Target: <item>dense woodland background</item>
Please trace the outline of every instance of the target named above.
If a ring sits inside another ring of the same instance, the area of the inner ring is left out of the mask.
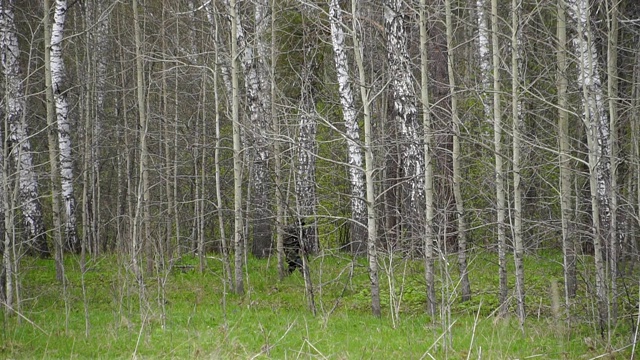
[[[569,319],[580,311],[572,305],[586,297],[597,299],[593,319],[603,335],[611,330],[620,316],[637,316],[637,274],[640,216],[640,3],[634,0],[467,0],[301,1],[134,0],[130,1],[0,0],[0,40],[2,47],[2,199],[2,303],[9,314],[15,309],[21,262],[25,256],[55,257],[59,282],[64,282],[63,257],[70,252],[93,258],[109,254],[121,254],[124,267],[137,279],[141,298],[148,273],[173,266],[184,254],[197,254],[202,272],[207,254],[216,254],[229,288],[241,295],[250,276],[242,271],[248,257],[277,257],[281,277],[286,276],[282,229],[304,219],[309,247],[303,270],[310,310],[315,312],[312,258],[341,252],[367,258],[373,314],[380,315],[378,267],[383,258],[423,259],[426,313],[440,314],[441,281],[434,281],[434,265],[441,261],[457,262],[455,286],[447,289],[462,302],[475,296],[467,271],[469,256],[486,250],[499,265],[499,313],[515,312],[522,325],[527,317],[527,270],[522,257],[546,251],[562,252],[565,279],[560,286],[563,313]],[[588,277],[577,273],[576,264],[588,264]]]

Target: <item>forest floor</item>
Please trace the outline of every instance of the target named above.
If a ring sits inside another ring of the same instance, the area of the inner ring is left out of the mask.
[[[629,316],[620,316],[609,337],[602,338],[593,323],[595,302],[586,293],[591,266],[589,256],[583,259],[579,276],[581,283],[569,324],[564,311],[561,253],[549,251],[525,258],[527,317],[523,327],[514,315],[515,300],[510,301],[510,316],[498,317],[496,313],[498,274],[495,254],[479,252],[471,256],[469,265],[473,299],[464,303],[459,300],[456,258],[437,262],[437,287],[440,315],[433,317],[425,315],[424,269],[422,261],[384,258],[380,260],[382,318],[370,315],[370,290],[365,258],[354,261],[344,252],[312,257],[310,261],[317,314],[313,315],[308,305],[303,278],[298,271],[279,282],[275,258],[261,260],[249,259],[244,278],[246,293],[242,296],[232,294],[222,280],[222,266],[216,255],[207,257],[206,269],[200,274],[196,257],[184,257],[162,269],[157,268],[143,279],[145,286],[141,291],[128,263],[111,256],[88,259],[85,273],[80,272],[79,257],[65,256],[66,282],[64,286],[56,280],[54,260],[25,258],[20,262],[18,315],[0,312],[0,359],[100,359],[125,358],[148,359],[238,359],[261,358],[286,359],[559,359],[627,359],[631,357],[637,311],[629,310]],[[638,300],[637,279],[635,275],[620,300],[622,315],[627,303],[636,304]],[[513,286],[513,271],[509,269],[511,290]]]

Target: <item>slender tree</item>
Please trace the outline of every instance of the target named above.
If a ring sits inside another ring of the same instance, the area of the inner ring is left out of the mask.
[[[503,168],[502,135],[501,91],[500,72],[499,34],[498,29],[498,25],[499,17],[497,0],[491,0],[491,25],[493,81],[493,128],[494,138],[495,170],[496,206],[499,273],[499,293],[500,311],[501,315],[505,315],[507,310],[507,299],[508,293],[506,259],[506,242],[505,221],[506,215],[505,202],[506,204],[504,187],[505,175]]]
[[[348,168],[351,190],[351,205],[352,231],[351,252],[360,253],[365,250],[361,234],[366,228],[365,175],[362,170],[363,162],[360,141],[360,132],[349,72],[348,60],[345,46],[345,36],[343,28],[341,9],[337,1],[331,0],[329,15],[331,26],[331,36],[334,53],[334,62],[336,67],[341,105],[346,128]]]
[[[427,7],[426,0],[421,0],[419,11],[421,80],[421,100],[423,121],[424,137],[425,192],[425,278],[427,285],[427,310],[430,315],[435,315],[436,308],[435,285],[434,262],[434,243],[436,243],[436,239],[434,227],[434,214],[433,167],[432,158],[433,134],[428,85],[429,87],[428,54],[427,45],[428,41]],[[450,1],[446,1],[446,22],[447,32],[451,28]]]
[[[244,252],[243,239],[242,194],[242,155],[240,133],[239,100],[239,86],[237,58],[239,54],[238,43],[239,21],[236,0],[230,0],[229,7],[229,13],[231,24],[231,59],[232,111],[233,142],[234,206],[234,273],[235,277],[234,284],[234,289],[237,294],[244,294],[244,285],[242,273],[243,265],[243,256]]]
[[[273,218],[271,205],[273,188],[270,170],[270,163],[272,156],[271,145],[267,137],[271,127],[270,106],[270,96],[268,57],[268,33],[270,12],[268,0],[259,0],[254,3],[255,45],[244,45],[243,58],[246,85],[249,105],[251,110],[251,123],[254,142],[253,141],[254,153],[253,157],[252,182],[253,218],[251,219],[253,226],[253,239],[252,254],[258,257],[264,257],[271,251]]]
[[[68,85],[65,81],[66,72],[64,64],[62,43],[64,38],[64,28],[67,10],[67,0],[55,0],[54,16],[51,31],[51,45],[50,62],[52,87],[55,104],[58,139],[60,170],[61,194],[64,205],[65,221],[65,245],[68,250],[75,252],[80,252],[80,243],[76,233],[76,203],[73,184],[74,178],[74,171],[72,150],[71,123],[69,117],[69,106],[67,100]]]
[[[611,294],[610,327],[614,327],[617,320],[618,306],[618,293],[617,286],[618,276],[619,246],[621,242],[622,233],[618,228],[618,167],[620,162],[618,147],[618,99],[619,95],[618,88],[618,58],[619,0],[608,0],[606,4],[606,18],[608,27],[607,40],[607,88],[609,121],[608,158],[610,170],[608,179],[609,185],[608,193],[610,208],[610,221],[607,241],[609,251],[608,258],[610,269],[609,289]]]
[[[566,4],[564,0],[558,0],[557,7],[557,55],[558,133],[560,167],[560,196],[563,260],[564,268],[565,304],[569,312],[571,299],[575,297],[577,285],[576,274],[576,249],[573,234],[570,227],[572,222],[571,185],[571,161],[569,131],[569,117],[567,93],[568,84],[567,69],[568,71],[566,29]]]
[[[300,93],[298,123],[298,135],[296,140],[297,154],[295,186],[296,210],[295,216],[300,219],[304,219],[315,216],[317,203],[316,184],[316,159],[318,150],[316,140],[318,118],[315,111],[315,92],[314,75],[318,65],[316,57],[317,45],[317,38],[310,27],[303,24],[302,33],[303,53],[302,66],[300,70]],[[313,224],[308,235],[308,239],[311,250],[316,250],[315,226]],[[302,4],[303,22],[308,21],[311,10]]]
[[[470,281],[469,281],[466,255],[467,251],[467,228],[464,214],[465,210],[461,187],[462,179],[461,167],[460,130],[462,124],[458,112],[458,97],[454,69],[454,63],[453,24],[451,4],[450,0],[445,1],[447,44],[447,66],[450,94],[451,123],[453,139],[452,154],[453,180],[453,190],[456,209],[459,271],[461,275],[461,286],[462,300],[466,301],[471,299]]]
[[[63,253],[64,243],[62,237],[62,220],[60,214],[61,209],[58,188],[60,171],[59,170],[58,156],[57,137],[55,133],[56,125],[56,119],[54,93],[52,84],[51,53],[52,55],[51,39],[50,0],[44,0],[44,62],[45,84],[45,94],[46,108],[48,149],[50,169],[49,176],[50,176],[51,190],[52,217],[54,226],[53,233],[55,248],[56,272],[56,279],[64,284],[65,281],[63,259]]]
[[[355,0],[352,4],[352,36],[354,49],[354,53],[358,69],[358,75],[361,98],[363,108],[364,126],[364,138],[366,195],[367,217],[367,250],[369,277],[370,283],[372,312],[374,316],[380,317],[381,313],[379,280],[377,260],[377,227],[376,204],[376,196],[374,184],[374,161],[372,119],[371,102],[369,94],[369,90],[366,86],[366,81],[362,47],[359,38],[357,30],[359,29],[356,8],[356,4]],[[339,9],[338,3],[335,8]]]
[[[33,162],[33,154],[24,112],[25,102],[22,74],[19,62],[20,53],[13,9],[15,1],[2,1],[0,5],[0,40],[2,73],[5,79],[5,114],[9,127],[9,139],[13,145],[13,157],[17,168],[21,208],[28,239],[27,241],[30,252],[45,257],[50,256],[50,251],[46,241],[44,223],[42,215],[42,207],[39,200],[38,184]]]
[[[512,79],[511,83],[512,107],[512,138],[513,194],[513,200],[514,204],[513,213],[513,244],[516,286],[517,313],[522,331],[524,331],[524,323],[526,314],[525,309],[525,283],[523,259],[524,254],[524,250],[522,230],[522,195],[521,172],[521,143],[523,118],[522,111],[522,103],[520,98],[521,64],[521,37],[522,29],[520,24],[521,14],[521,1],[517,0],[512,0],[511,7],[511,67]]]
[[[398,0],[384,0],[384,21],[385,25],[387,54],[389,64],[390,88],[393,101],[393,118],[400,131],[402,146],[402,165],[403,175],[406,180],[404,187],[403,201],[406,205],[407,212],[404,217],[407,226],[412,240],[421,235],[424,229],[417,225],[422,223],[421,209],[424,199],[424,160],[422,138],[422,130],[418,118],[416,103],[416,93],[413,84],[411,66],[408,49],[405,21],[407,11],[405,2]]]
[[[134,273],[137,278],[140,288],[141,295],[143,295],[143,284],[142,273],[140,269],[140,253],[144,247],[149,246],[148,231],[146,231],[150,220],[149,213],[149,171],[148,164],[149,152],[147,142],[147,117],[145,95],[144,64],[142,50],[143,43],[142,38],[142,21],[137,0],[133,0],[133,4],[135,47],[136,79],[136,86],[139,134],[139,157],[138,161],[139,171],[139,182],[137,186],[136,203],[135,215],[133,221],[133,231],[131,250],[132,262]],[[151,259],[147,258],[148,263],[152,263]]]
[[[369,262],[369,273],[371,288],[372,312],[376,317],[381,315],[379,292],[379,284],[377,267],[376,234],[375,199],[373,180],[373,158],[371,128],[370,102],[365,84],[364,65],[357,30],[357,16],[352,16],[353,20],[352,36],[356,61],[358,69],[361,94],[364,111],[365,133],[365,173],[362,172],[362,150],[360,144],[359,129],[354,97],[352,89],[345,42],[344,24],[342,20],[342,10],[337,0],[332,0],[330,4],[329,17],[331,24],[331,35],[341,103],[346,126],[347,144],[351,185],[351,197],[352,220],[357,227],[364,227],[365,217],[363,213],[366,209],[366,221],[368,238],[367,245],[367,250]],[[357,237],[352,240],[352,252],[359,253],[362,246]],[[356,14],[356,2],[352,2],[352,14]],[[365,179],[366,181],[366,204],[365,201]]]
[[[606,245],[606,234],[610,230],[611,214],[608,196],[609,192],[608,185],[610,167],[607,158],[609,135],[609,123],[604,112],[604,105],[602,84],[598,69],[599,62],[590,22],[591,17],[590,4],[588,0],[567,0],[569,13],[575,24],[576,29],[572,41],[575,49],[578,65],[578,84],[581,89],[583,114],[582,119],[586,132],[588,151],[589,181],[591,203],[592,231],[596,272],[595,290],[598,307],[598,320],[600,331],[604,334],[609,319],[607,294],[605,257]]]

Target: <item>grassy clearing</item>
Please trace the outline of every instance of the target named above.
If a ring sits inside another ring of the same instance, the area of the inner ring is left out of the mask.
[[[184,258],[178,263],[184,267],[159,271],[146,277],[146,301],[140,301],[137,285],[125,265],[112,256],[93,259],[84,277],[88,315],[88,334],[84,307],[81,276],[77,258],[68,257],[66,264],[68,286],[66,292],[55,280],[54,262],[50,260],[25,259],[21,265],[20,317],[1,315],[0,358],[22,359],[41,358],[126,358],[171,359],[175,358],[228,359],[269,358],[279,359],[316,358],[348,359],[359,358],[394,359],[468,358],[499,359],[534,357],[548,359],[587,359],[607,354],[607,358],[630,358],[631,321],[620,321],[609,349],[599,337],[590,321],[588,296],[581,295],[582,302],[576,305],[576,319],[570,328],[552,311],[550,291],[555,280],[562,292],[562,270],[559,253],[526,258],[528,317],[523,334],[516,318],[499,319],[493,314],[497,304],[497,268],[493,255],[481,254],[473,256],[470,268],[474,299],[462,304],[456,298],[456,281],[455,260],[451,259],[449,266],[438,263],[441,308],[447,317],[430,318],[423,313],[425,288],[421,261],[381,260],[382,269],[393,269],[393,280],[381,273],[383,316],[380,320],[369,315],[369,284],[364,260],[357,263],[350,278],[351,261],[342,254],[313,258],[312,266],[317,295],[318,316],[312,316],[306,305],[303,280],[298,272],[279,283],[274,260],[249,260],[247,294],[241,297],[224,293],[220,262],[210,258],[205,274],[197,273],[196,259]]]

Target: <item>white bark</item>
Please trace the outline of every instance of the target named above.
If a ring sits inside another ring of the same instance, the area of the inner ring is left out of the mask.
[[[91,208],[92,217],[90,221],[91,230],[93,234],[94,243],[91,251],[96,254],[99,250],[98,244],[102,238],[99,231],[101,227],[97,225],[101,223],[100,214],[100,168],[101,152],[103,135],[102,132],[103,120],[105,116],[104,108],[106,89],[107,69],[107,65],[109,50],[109,43],[107,37],[109,33],[109,16],[110,12],[105,10],[105,1],[97,0],[92,4],[88,4],[87,11],[89,21],[88,26],[94,25],[89,33],[90,45],[94,59],[95,72],[92,92],[95,103],[92,126],[91,167]]]
[[[505,206],[506,202],[505,198],[503,161],[502,154],[502,127],[501,101],[500,64],[498,22],[499,17],[498,12],[497,0],[491,0],[491,27],[492,49],[493,83],[493,122],[494,136],[495,170],[496,203],[499,270],[499,292],[500,314],[505,316],[507,309],[507,297],[508,293],[506,261],[506,246],[505,219],[506,215]]]
[[[379,280],[377,258],[377,238],[376,197],[373,174],[374,170],[374,158],[372,134],[372,129],[371,102],[369,96],[369,90],[366,86],[366,80],[362,49],[357,30],[358,30],[356,6],[356,2],[352,2],[352,37],[354,49],[354,55],[358,70],[359,87],[363,109],[364,121],[364,133],[365,141],[364,145],[365,159],[366,205],[367,211],[367,251],[371,297],[372,314],[379,317],[381,315],[380,294]],[[336,3],[336,8],[339,9],[339,3]]]
[[[255,49],[248,44],[244,44],[243,59],[249,104],[251,111],[251,121],[254,143],[252,194],[253,194],[253,254],[258,257],[265,257],[271,251],[272,225],[271,207],[272,189],[269,170],[269,163],[271,159],[271,150],[267,138],[270,127],[270,95],[268,86],[267,67],[265,61],[267,54],[266,36],[268,25],[268,0],[260,0],[255,2]]]
[[[300,84],[300,91],[298,136],[296,140],[297,152],[296,177],[295,183],[296,207],[298,219],[304,219],[315,216],[318,201],[316,190],[316,159],[318,150],[316,141],[317,127],[317,117],[315,109],[315,88],[314,79],[318,64],[316,54],[318,42],[317,37],[309,26],[303,26],[302,33],[302,41],[303,61],[299,70]],[[309,249],[314,252],[318,250],[317,228],[313,223],[307,233],[307,240],[309,244]],[[303,21],[313,15],[305,4],[301,4]]]
[[[610,138],[608,143],[609,165],[610,168],[608,189],[610,218],[608,239],[610,274],[611,277],[609,282],[611,298],[611,306],[610,315],[613,322],[610,326],[614,326],[617,320],[618,306],[617,282],[618,278],[618,262],[620,246],[623,242],[624,232],[619,230],[617,221],[618,207],[618,133],[617,129],[618,127],[618,71],[618,19],[619,13],[618,0],[606,1],[609,8],[607,12],[608,33],[607,54],[607,88],[609,112],[609,128]]]
[[[242,157],[240,133],[239,104],[239,87],[237,58],[239,54],[238,43],[239,21],[236,6],[236,0],[230,0],[229,8],[229,12],[231,24],[231,72],[232,96],[232,116],[233,138],[234,187],[234,248],[235,252],[234,259],[234,273],[235,277],[234,290],[236,294],[244,294],[244,286],[242,269],[244,252],[243,241],[242,192]]]
[[[523,260],[524,250],[522,228],[522,198],[521,173],[521,157],[520,152],[522,134],[521,133],[523,115],[522,114],[522,105],[520,97],[521,58],[521,38],[522,30],[520,26],[521,1],[517,0],[512,0],[512,20],[511,24],[512,28],[511,40],[512,104],[512,117],[513,151],[512,155],[513,167],[514,211],[513,209],[514,223],[513,232],[514,258],[516,285],[517,314],[520,321],[521,328],[524,332],[524,323],[526,314],[525,310],[524,269]]]
[[[13,1],[0,2],[0,39],[2,71],[5,78],[5,92],[6,96],[5,113],[9,127],[9,138],[14,148],[12,152],[18,172],[19,192],[23,217],[28,235],[29,251],[40,256],[49,256],[50,252],[46,241],[44,225],[42,214],[42,207],[39,200],[38,184],[33,164],[33,154],[24,112],[25,106],[25,101],[22,76],[19,61],[20,50],[18,46],[17,32],[12,9]]]
[[[423,117],[424,141],[425,185],[425,272],[427,303],[427,313],[433,316],[436,312],[435,280],[434,267],[434,243],[436,243],[436,237],[434,225],[434,217],[435,211],[434,207],[433,170],[432,156],[433,132],[431,121],[431,113],[428,89],[429,84],[428,80],[429,76],[427,44],[428,44],[427,23],[427,8],[426,0],[421,0],[419,12],[420,22],[421,94],[421,98]],[[445,1],[447,41],[448,46],[451,41],[451,8],[450,1]],[[461,283],[464,289],[464,277]],[[447,51],[450,56],[452,51]]]
[[[354,224],[352,228],[364,230],[366,216],[365,190],[362,151],[360,144],[360,133],[354,99],[349,72],[342,18],[340,6],[337,0],[332,0],[330,4],[329,16],[331,24],[331,34],[340,98],[346,130],[348,158],[348,169],[351,188],[351,202],[352,220]],[[355,253],[359,253],[365,250],[364,243],[364,237],[365,231],[359,231],[358,234],[352,234],[351,250]]]
[[[55,0],[54,20],[51,31],[51,76],[57,121],[61,188],[61,193],[64,204],[65,216],[65,244],[68,250],[77,252],[81,249],[76,233],[76,217],[75,210],[76,204],[73,186],[73,166],[71,134],[65,79],[65,70],[62,53],[62,43],[64,36],[64,29],[67,7],[67,0]]]
[[[605,114],[602,85],[598,69],[598,56],[592,36],[590,21],[590,6],[588,0],[567,0],[568,12],[576,26],[575,34],[572,40],[576,53],[578,65],[578,84],[582,90],[583,121],[587,134],[592,215],[592,227],[594,246],[594,256],[596,271],[596,296],[598,304],[598,317],[600,330],[604,332],[608,319],[606,277],[605,265],[606,239],[607,233],[610,229],[611,215],[609,204],[609,182],[610,164],[606,160],[608,155],[609,123]]]
[[[405,29],[406,4],[400,0],[384,0],[384,14],[385,28],[387,35],[387,53],[391,78],[390,82],[393,98],[393,112],[402,137],[402,166],[407,183],[405,193],[408,213],[405,218],[408,223],[410,236],[421,236],[423,229],[419,226],[423,219],[419,216],[424,199],[424,160],[422,138],[416,104],[416,92],[413,86],[411,67],[407,45],[407,36]]]
[[[490,78],[491,66],[491,59],[489,45],[489,30],[486,12],[487,0],[476,0],[476,12],[478,32],[477,43],[478,53],[478,57],[480,69],[481,86],[480,91],[480,98],[483,104],[484,116],[487,121],[491,121],[492,115],[492,107],[487,95],[491,84]]]

